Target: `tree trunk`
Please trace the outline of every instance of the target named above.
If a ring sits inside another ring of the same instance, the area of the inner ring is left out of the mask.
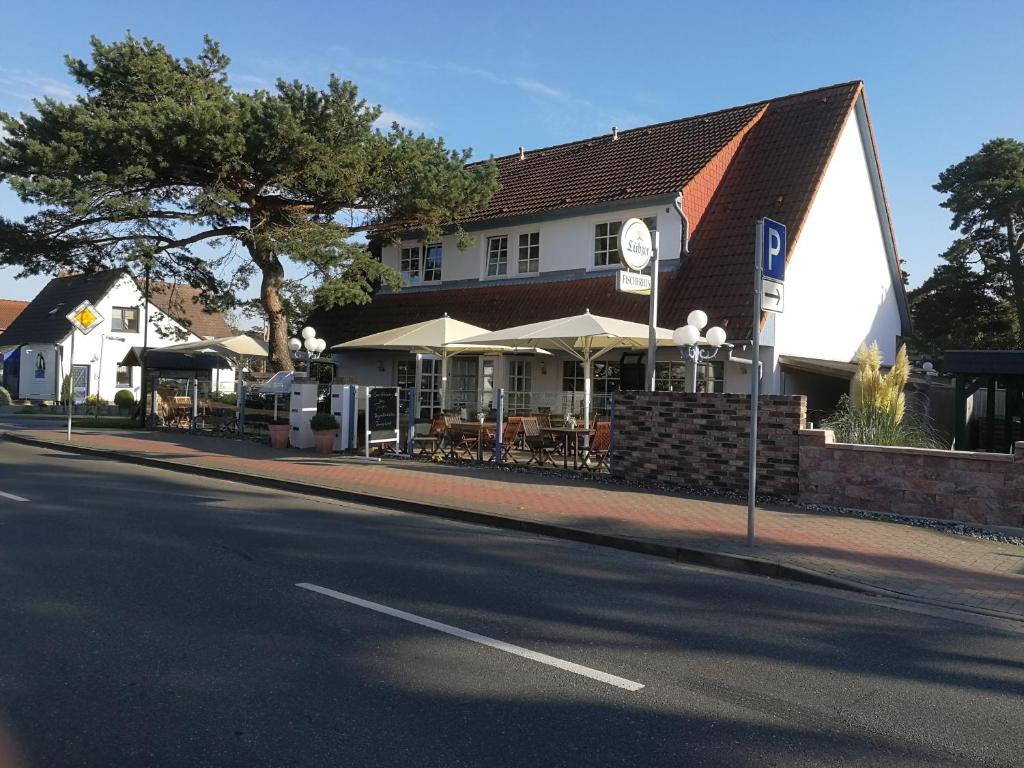
[[[1024,345],[1024,257],[1016,241],[1018,235],[1011,219],[1007,224],[1007,234],[1009,258],[1008,263],[1009,267],[1008,272],[1013,293],[1012,303],[1017,319],[1017,336],[1018,344]]]
[[[270,368],[275,371],[293,371],[294,367],[288,346],[288,323],[280,294],[285,275],[283,266],[278,257],[267,249],[258,240],[246,244],[252,259],[262,271],[261,294],[261,301],[268,318],[269,330]]]

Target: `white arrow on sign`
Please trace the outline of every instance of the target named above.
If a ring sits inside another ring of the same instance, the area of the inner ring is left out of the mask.
[[[762,278],[761,302],[763,311],[782,313],[784,306],[784,283],[768,278]]]

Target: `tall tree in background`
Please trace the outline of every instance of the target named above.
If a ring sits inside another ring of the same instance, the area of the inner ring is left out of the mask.
[[[913,318],[912,344],[915,356],[939,361],[945,349],[1009,348],[1016,344],[1016,324],[1012,307],[1005,297],[1005,287],[972,263],[972,255],[966,240],[958,239],[955,244],[942,255],[944,261],[922,285],[909,292],[908,297]]]
[[[172,57],[161,44],[129,37],[109,45],[93,38],[91,63],[67,57],[68,69],[84,93],[67,105],[48,98],[35,102],[36,114],[14,117],[0,112],[0,174],[25,202],[41,208],[21,223],[0,219],[0,263],[20,267],[22,275],[146,266],[159,278],[187,282],[202,289],[211,303],[229,308],[254,274],[260,277],[260,298],[270,326],[272,364],[290,370],[287,317],[281,294],[285,279],[283,256],[306,266],[318,279],[315,301],[322,307],[368,300],[376,283],[398,280],[352,235],[418,226],[433,237],[442,225],[484,205],[496,188],[496,171],[491,164],[467,166],[469,151],[449,151],[442,140],[416,136],[394,124],[386,134],[373,128],[381,110],[359,99],[355,85],[332,76],[324,91],[296,82],[278,81],[275,91],[236,92],[228,83],[228,59],[209,37],[198,59]]]
[[[953,213],[952,229],[958,229],[961,235],[943,255],[947,265],[940,266],[922,289],[930,283],[939,296],[944,292],[954,307],[958,305],[963,314],[958,320],[969,325],[994,322],[995,337],[984,341],[984,345],[1001,346],[1009,341],[1024,347],[1024,143],[1013,139],[1000,138],[985,143],[979,151],[942,172],[934,188],[947,196],[942,205]],[[943,322],[940,304],[933,306],[937,331]],[[929,315],[924,315],[925,327],[919,330],[926,335],[931,334]],[[973,301],[977,303],[974,309],[968,305]]]

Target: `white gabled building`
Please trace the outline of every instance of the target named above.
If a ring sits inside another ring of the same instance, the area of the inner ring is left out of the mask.
[[[61,383],[65,375],[72,374],[77,400],[93,394],[111,402],[116,391],[126,389],[139,399],[141,387],[140,368],[120,364],[133,348],[147,347],[154,349],[186,341],[227,335],[231,332],[221,314],[207,312],[196,302],[194,289],[154,282],[148,304],[137,282],[125,270],[107,270],[100,272],[59,277],[52,279],[0,336],[4,385],[16,399],[51,401],[59,398]],[[65,316],[86,299],[94,305],[103,319],[102,323],[86,335],[76,331],[73,360],[70,341],[71,325]],[[234,385],[234,371],[226,368],[211,371],[211,388],[230,392]]]
[[[346,307],[319,313],[310,320],[330,344],[444,315],[493,330],[585,312],[647,322],[647,299],[614,291],[614,273],[619,267],[615,235],[622,221],[638,216],[658,231],[661,242],[661,297],[658,324],[671,329],[684,324],[690,310],[704,309],[713,325],[725,326],[736,358],[750,357],[755,221],[765,216],[786,224],[789,234],[785,313],[763,317],[759,328],[765,393],[807,393],[813,421],[830,408],[848,387],[852,361],[860,344],[877,341],[887,364],[893,360],[900,338],[909,331],[909,314],[889,212],[862,83],[852,82],[701,115],[496,158],[501,187],[486,207],[459,223],[474,237],[474,246],[460,251],[453,233],[433,242],[413,231],[382,247],[381,260],[402,273],[404,288],[380,292],[365,308]],[[500,385],[514,393],[560,393],[568,402],[582,384],[577,365],[567,358],[455,357],[451,388],[484,400]],[[340,374],[361,384],[410,384],[411,357],[380,352],[339,355]],[[636,351],[606,357],[594,385],[596,394],[642,388],[644,355]],[[714,391],[749,392],[749,366],[720,360],[700,368],[701,388]],[[686,378],[678,355],[667,349],[658,354],[659,386],[677,388]],[[683,225],[672,204],[680,192],[689,226],[688,253],[683,250]],[[428,359],[419,388],[429,390],[436,378]]]

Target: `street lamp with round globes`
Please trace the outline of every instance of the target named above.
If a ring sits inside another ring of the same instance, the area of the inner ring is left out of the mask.
[[[327,344],[324,339],[317,337],[314,327],[307,326],[302,329],[301,334],[301,338],[297,337],[293,337],[289,339],[288,344],[289,349],[295,359],[300,359],[300,355],[305,349],[305,358],[307,363],[307,367],[312,360],[326,350]]]
[[[694,310],[687,316],[687,325],[675,329],[673,333],[673,341],[677,346],[683,359],[688,361],[688,371],[689,391],[695,393],[697,389],[697,369],[699,363],[714,358],[722,347],[726,345],[727,335],[723,328],[715,326],[707,330],[703,344],[701,341],[701,331],[707,326],[708,320],[707,314],[700,310]]]

